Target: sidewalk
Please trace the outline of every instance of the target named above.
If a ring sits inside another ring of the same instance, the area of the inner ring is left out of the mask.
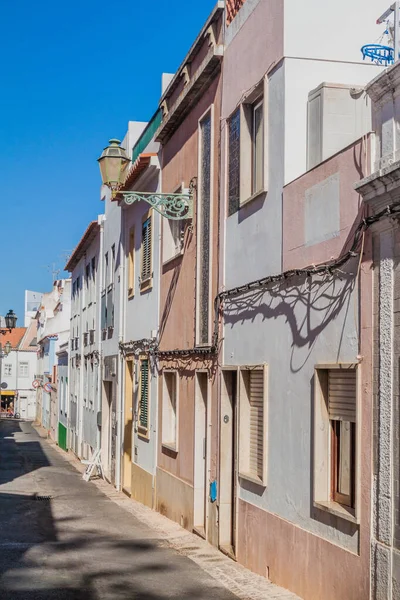
[[[138,519],[142,523],[148,526],[152,531],[155,539],[161,547],[167,547],[173,549],[179,554],[187,557],[195,563],[209,575],[218,581],[242,600],[299,600],[298,596],[269,582],[264,578],[253,573],[224,555],[206,541],[182,528],[176,523],[156,512],[129,498],[123,493],[118,491],[102,479],[95,479],[90,482],[97,487],[106,497]],[[75,467],[79,472],[84,473],[85,467],[71,452],[66,453],[57,446],[51,439],[47,438],[47,431],[35,424],[34,427],[40,436],[46,440],[64,459]]]

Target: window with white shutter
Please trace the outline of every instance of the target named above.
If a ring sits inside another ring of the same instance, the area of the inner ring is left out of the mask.
[[[357,448],[357,366],[353,364],[334,364],[330,365],[317,365],[315,372],[314,430],[314,504],[318,507],[340,515],[349,520],[357,521],[357,491],[358,487]]]
[[[239,397],[240,409],[239,438],[239,471],[241,477],[247,478],[266,486],[267,458],[267,407],[266,403],[267,395],[267,366],[251,367],[241,370]]]
[[[148,434],[149,424],[149,362],[147,359],[143,359],[140,364],[140,390],[139,413],[138,417],[139,423],[139,429],[141,433]]]
[[[152,216],[150,211],[147,216],[142,225],[141,261],[141,290],[143,291],[151,287],[152,283]]]

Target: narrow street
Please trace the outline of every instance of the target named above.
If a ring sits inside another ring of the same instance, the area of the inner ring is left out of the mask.
[[[190,558],[160,544],[156,531],[136,518],[107,496],[93,483],[85,483],[80,474],[63,455],[39,436],[30,423],[11,420],[0,420],[0,549],[1,555],[0,600],[61,600],[128,599],[147,600],[172,598],[210,599],[233,600],[238,597],[229,590],[229,578],[223,585]],[[239,597],[264,598],[295,598],[291,594],[263,580],[261,586],[257,586],[258,577],[242,569],[255,583],[254,594]],[[236,569],[236,564],[222,556],[214,558],[212,552],[206,560],[220,562],[223,571],[225,564]],[[239,570],[238,582],[244,579]],[[263,585],[268,592],[262,595]]]

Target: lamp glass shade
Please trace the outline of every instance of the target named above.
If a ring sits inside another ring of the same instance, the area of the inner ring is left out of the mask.
[[[98,160],[100,168],[102,183],[113,189],[119,189],[125,181],[128,165],[130,163],[130,159],[128,158],[124,149],[120,147],[120,141],[116,139],[111,139],[108,146],[103,150],[102,156]]]
[[[8,356],[12,349],[12,346],[10,342],[8,341],[7,341],[4,347],[4,352],[6,356]]]
[[[14,312],[13,310],[9,310],[5,317],[6,328],[10,329],[14,329],[16,327],[17,317]]]

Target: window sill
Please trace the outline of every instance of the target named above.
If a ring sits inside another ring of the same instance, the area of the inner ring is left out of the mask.
[[[162,442],[162,449],[164,449],[169,452],[171,452],[175,454],[178,454],[178,450],[176,444]]]
[[[141,282],[140,287],[141,294],[142,293],[148,291],[153,287],[153,281],[152,277],[150,278],[145,280]]]
[[[316,508],[324,511],[355,524],[359,524],[359,519],[355,515],[355,510],[349,507],[346,507],[334,501],[314,501],[312,505]]]
[[[145,428],[144,428],[139,425],[137,429],[137,431],[138,437],[144,441],[148,442],[149,440],[149,430]]]
[[[239,472],[239,478],[240,478],[265,488],[266,484],[258,477],[249,473],[245,473]]]
[[[164,261],[163,261],[162,265],[163,267],[168,265],[175,261],[176,259],[181,257],[184,255],[184,251],[182,249],[181,251],[172,256]]]
[[[268,190],[262,189],[261,190],[251,195],[251,196],[244,200],[239,202],[239,209],[245,206],[263,195],[264,195],[268,192],[266,191]]]

